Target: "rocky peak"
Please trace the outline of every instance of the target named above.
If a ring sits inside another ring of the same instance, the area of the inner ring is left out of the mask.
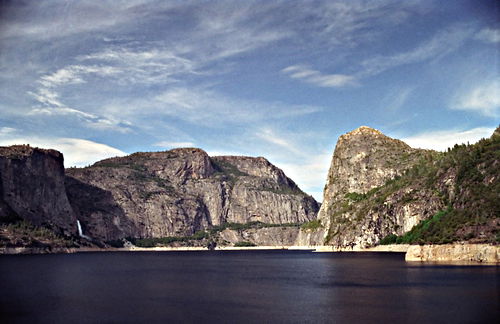
[[[411,164],[413,160],[419,156],[419,150],[413,149],[405,143],[399,140],[391,138],[372,128],[366,126],[362,126],[351,132],[340,136],[335,149],[330,168],[327,184],[329,195],[336,195],[351,192],[364,193],[375,187],[379,186],[389,179],[399,174]]]
[[[491,137],[500,136],[500,126],[498,126],[495,130],[492,135],[493,136]]]
[[[68,170],[68,192],[72,203],[80,214],[79,218],[91,237],[110,239],[122,237],[158,237],[191,235],[197,231],[226,223],[245,223],[253,221],[276,224],[297,223],[312,220],[317,214],[318,206],[315,200],[301,191],[281,170],[262,157],[225,156],[209,157],[204,150],[193,148],[182,148],[163,152],[141,153],[101,161],[88,168]],[[95,201],[97,206],[87,207],[89,201]]]
[[[93,167],[125,167],[133,169],[137,171],[148,173],[162,179],[177,183],[183,183],[189,179],[202,179],[210,177],[215,171],[214,167],[211,162],[210,158],[206,152],[197,148],[178,148],[173,150],[158,152],[139,152],[123,157],[112,158],[103,160],[94,164]]]
[[[20,159],[30,157],[34,154],[39,154],[51,156],[59,160],[63,161],[63,155],[58,151],[50,149],[45,149],[33,147],[29,145],[15,145],[11,146],[5,147],[0,147],[0,156],[12,159]]]
[[[325,224],[329,222],[329,210],[339,201],[343,200],[348,193],[365,193],[374,188],[382,185],[388,180],[400,175],[407,169],[414,165],[424,151],[412,148],[402,141],[388,137],[379,131],[366,126],[362,126],[346,134],[340,136],[334,151],[324,191],[324,199],[318,216]]]
[[[356,129],[341,136],[341,138],[346,138],[354,136],[365,135],[363,136],[372,135],[376,136],[379,135],[385,135],[380,132],[379,130],[366,126],[361,126]]]
[[[250,176],[265,178],[269,178],[281,185],[296,187],[296,184],[292,180],[288,178],[282,170],[271,163],[263,157],[232,156],[217,156],[212,158],[216,163],[218,162],[229,163],[235,167],[240,171]]]

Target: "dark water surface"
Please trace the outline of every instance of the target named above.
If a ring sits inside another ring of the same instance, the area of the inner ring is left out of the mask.
[[[360,323],[498,323],[500,312],[500,267],[423,265],[419,263],[405,263],[403,254],[373,253],[314,253],[299,251],[228,251],[224,252],[129,252],[44,255],[0,256],[0,322],[55,323],[170,323],[174,322],[209,323],[217,322],[228,323]]]

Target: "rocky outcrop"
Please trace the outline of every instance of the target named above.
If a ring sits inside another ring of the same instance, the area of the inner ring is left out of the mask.
[[[76,168],[68,169],[67,190],[72,204],[89,236],[104,238],[110,240],[128,236],[133,237],[144,237],[188,236],[198,231],[207,229],[225,223],[246,223],[254,221],[273,224],[297,223],[312,220],[317,212],[318,206],[315,200],[301,191],[282,171],[263,158],[240,157],[234,156],[210,157],[202,150],[194,148],[183,148],[164,152],[136,153],[128,156],[103,160],[90,167],[80,169]],[[98,202],[90,205],[90,201]]]
[[[498,155],[500,139],[496,131],[490,139],[484,139],[473,145],[456,145],[445,153],[413,149],[402,142],[388,137],[368,127],[362,127],[340,137],[334,153],[324,193],[324,198],[318,218],[324,226],[325,237],[322,242],[309,242],[309,245],[325,244],[334,246],[340,249],[349,248],[361,249],[379,244],[384,239],[384,243],[447,243],[464,240],[474,243],[498,241],[499,219],[500,206],[498,202],[500,162]],[[318,238],[310,235],[312,240]]]
[[[258,246],[294,246],[299,232],[299,227],[267,227],[265,228],[254,228],[243,230],[226,229],[219,233],[218,240],[221,243],[218,245],[232,245],[243,242],[248,242]]]
[[[420,212],[413,205],[399,206],[393,210],[389,203],[368,218],[350,209],[352,202],[362,201],[370,190],[381,186],[389,180],[401,175],[418,161],[426,151],[411,148],[403,142],[386,136],[379,131],[368,127],[363,126],[339,137],[333,156],[324,191],[324,197],[318,217],[325,229],[323,237],[319,240],[319,235],[309,235],[313,241],[300,242],[315,245],[329,244],[347,246],[359,244],[368,245],[378,241],[381,234],[379,229],[384,228],[383,219],[379,216],[388,212],[392,215],[390,222],[397,223],[403,228],[411,227],[421,219]],[[397,193],[396,196],[404,195],[406,193]],[[346,228],[353,225],[357,228]],[[367,221],[362,223],[361,218]]]
[[[126,216],[124,211],[115,201],[111,193],[98,187],[84,183],[74,178],[68,176],[66,179],[66,187],[68,198],[76,216],[80,222],[82,230],[82,234],[87,236],[91,235],[92,238],[99,241],[110,241],[124,238],[135,232],[134,223]]]
[[[300,228],[297,238],[294,244],[296,246],[320,246],[324,245],[324,240],[329,230],[323,227],[313,230],[309,230]]]
[[[431,245],[414,245],[410,246],[406,254],[405,259],[407,261],[445,262],[463,262],[486,263],[500,263],[500,245],[478,244],[459,244]]]
[[[17,220],[25,220],[35,225],[49,228],[58,233],[69,236],[77,234],[76,219],[67,197],[64,182],[65,178],[62,153],[52,150],[37,149],[26,145],[8,147],[0,147],[0,219],[4,222],[11,222]]]

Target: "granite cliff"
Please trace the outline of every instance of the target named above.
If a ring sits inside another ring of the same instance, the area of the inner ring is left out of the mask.
[[[0,147],[0,221],[4,223],[17,220],[25,220],[36,226],[42,226],[64,235],[73,235],[77,233],[76,219],[66,195],[63,156],[60,152],[53,150],[45,150],[23,145],[8,147]]]
[[[106,241],[129,237],[140,238],[185,237],[227,223],[241,223],[258,222],[269,224],[303,223],[315,218],[319,206],[312,197],[305,194],[278,168],[262,157],[257,158],[234,156],[209,157],[203,150],[194,148],[182,148],[164,152],[138,153],[127,156],[103,160],[87,168],[73,168],[67,170],[67,188],[69,199],[86,234],[91,237]]]
[[[61,250],[71,247],[119,243],[122,238],[132,239],[165,238],[169,241],[198,245],[208,243],[208,232],[215,234],[209,238],[234,245],[233,239],[226,240],[219,234],[227,227],[226,234],[233,231],[236,237],[254,237],[253,241],[262,244],[267,240],[280,241],[280,237],[273,234],[288,230],[291,234],[281,236],[288,241],[298,233],[298,224],[314,219],[319,207],[315,200],[301,191],[281,170],[262,157],[256,158],[236,156],[209,157],[203,150],[194,148],[176,149],[165,152],[140,153],[100,161],[89,167],[64,169],[62,153],[52,150],[45,150],[22,145],[9,147],[0,147],[0,247],[9,248],[21,247],[39,251]],[[77,221],[82,226],[80,236],[77,227]]]
[[[77,221],[66,195],[64,170],[62,153],[52,150],[46,150],[35,148],[25,145],[18,145],[9,147],[0,147],[0,254],[4,249],[17,248],[21,251],[42,253],[46,252],[65,251],[70,247],[79,246],[79,239],[77,235]]]
[[[475,145],[457,145],[445,153],[413,149],[401,141],[387,137],[378,131],[367,127],[361,127],[340,137],[335,149],[324,193],[324,200],[317,218],[323,227],[312,231],[301,231],[298,243],[314,245],[332,245],[340,248],[351,247],[367,247],[381,243],[448,243],[460,240],[475,242],[493,242],[498,239],[500,210],[498,206],[500,152],[498,131],[489,139],[484,139]]]

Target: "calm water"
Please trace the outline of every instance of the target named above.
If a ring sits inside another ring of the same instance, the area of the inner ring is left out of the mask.
[[[456,266],[442,266],[405,263],[403,254],[368,253],[318,253],[283,251],[243,251],[239,252],[142,252],[93,253],[58,255],[0,256],[0,322],[59,323],[120,323],[215,322],[238,323],[247,322],[270,323],[357,323],[361,322],[390,323],[495,323],[500,317],[500,267]]]

